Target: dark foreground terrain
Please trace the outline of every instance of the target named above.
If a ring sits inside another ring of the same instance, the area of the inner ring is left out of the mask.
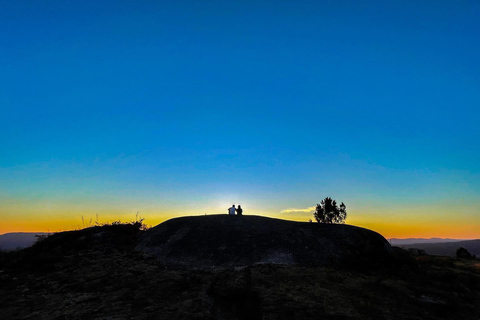
[[[429,256],[412,257],[400,249],[394,249],[394,258],[380,265],[310,266],[274,264],[258,264],[245,267],[210,269],[212,270],[170,269],[153,258],[148,258],[134,250],[139,238],[144,232],[139,229],[139,225],[112,225],[56,234],[47,238],[30,248],[0,255],[0,319],[393,319],[480,319],[480,263],[476,260],[458,260],[453,258]]]

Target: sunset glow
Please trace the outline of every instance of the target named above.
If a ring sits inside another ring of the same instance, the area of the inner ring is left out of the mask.
[[[246,214],[309,222],[315,205],[328,196],[347,204],[347,223],[375,230],[387,238],[432,237],[467,239],[480,238],[480,80],[480,41],[480,4],[473,1],[447,3],[375,1],[367,5],[352,1],[286,2],[270,1],[180,2],[173,1],[119,2],[115,1],[49,2],[8,1],[0,5],[0,110],[0,234],[11,232],[54,232],[77,229],[97,223],[135,220],[137,213],[150,226],[177,216],[223,213],[233,204],[241,204]]]

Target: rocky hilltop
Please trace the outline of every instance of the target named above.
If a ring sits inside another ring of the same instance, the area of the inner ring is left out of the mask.
[[[345,225],[324,225],[292,222],[258,217],[201,216],[175,219],[166,222],[148,231],[144,231],[141,223],[115,224],[59,233],[41,239],[31,247],[16,251],[0,252],[0,318],[9,320],[122,319],[152,320],[156,319],[281,320],[315,319],[382,320],[412,319],[433,320],[461,320],[480,319],[480,270],[478,260],[428,256],[410,256],[408,252],[394,247],[392,263],[380,264],[378,268],[371,268],[377,263],[382,263],[391,250],[380,235],[368,230]],[[185,267],[197,266],[207,262],[217,266],[229,266],[251,263],[248,267],[203,269],[170,267],[172,262]],[[134,249],[136,247],[158,253],[169,265]],[[315,263],[332,263],[332,265],[306,265]],[[367,268],[354,268],[361,263]]]
[[[166,266],[204,269],[220,267],[237,267],[258,264],[288,264],[318,266],[340,265],[349,266],[375,265],[386,261],[391,257],[392,248],[383,236],[370,230],[353,226],[296,222],[257,216],[209,215],[211,216],[192,216],[172,219],[148,230],[139,240],[136,250],[155,257]]]

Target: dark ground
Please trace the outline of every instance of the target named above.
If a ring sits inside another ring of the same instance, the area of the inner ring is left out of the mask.
[[[388,266],[359,269],[351,266],[337,267],[316,267],[264,264],[241,268],[203,271],[168,269],[155,260],[134,251],[137,237],[143,232],[131,224],[90,228],[79,231],[56,234],[28,249],[0,255],[0,319],[413,319],[480,319],[480,262],[476,260],[458,260],[453,258],[429,256],[411,257],[398,249],[396,262]]]

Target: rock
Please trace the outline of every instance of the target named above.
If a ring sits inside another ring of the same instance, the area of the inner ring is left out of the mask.
[[[244,216],[212,215],[210,216],[194,216],[171,219],[150,229],[140,237],[136,250],[143,252],[148,256],[154,256],[166,266],[200,269],[208,269],[222,267],[239,267],[257,264],[275,264],[324,266],[331,265],[339,265],[349,267],[377,265],[389,260],[394,252],[385,238],[374,231],[349,225],[308,223],[289,221],[258,216]]]

